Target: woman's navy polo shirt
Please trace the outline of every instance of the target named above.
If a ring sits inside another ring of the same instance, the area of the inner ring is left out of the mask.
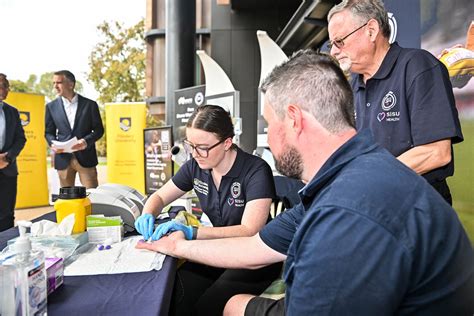
[[[354,95],[357,131],[368,127],[372,132],[377,142],[396,157],[414,147],[450,138],[453,144],[463,140],[460,124],[448,72],[444,65],[431,54],[421,49],[402,48],[395,42],[389,50],[377,72],[364,84],[361,75],[354,77],[352,83]],[[454,164],[453,160],[448,164],[422,175],[430,182],[442,180],[454,174]]]
[[[187,161],[172,178],[173,183],[181,190],[187,192],[193,189],[199,199],[203,211],[209,218],[212,224],[217,227],[236,225],[240,225],[244,210],[247,202],[252,200],[266,198],[274,199],[276,195],[275,190],[272,172],[269,166],[263,159],[245,152],[237,147],[237,155],[234,164],[228,173],[222,177],[219,190],[215,186],[210,170],[202,170],[194,159]]]

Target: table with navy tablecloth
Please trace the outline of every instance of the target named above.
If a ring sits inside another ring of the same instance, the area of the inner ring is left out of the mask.
[[[168,315],[169,306],[171,298],[176,270],[177,259],[166,256],[161,269],[147,272],[80,276],[64,276],[64,284],[48,296],[48,316],[59,315],[63,316],[82,315]],[[0,250],[6,247],[8,240],[18,236],[18,228],[15,227],[0,233]],[[55,221],[55,213],[51,212],[33,221],[45,219]]]

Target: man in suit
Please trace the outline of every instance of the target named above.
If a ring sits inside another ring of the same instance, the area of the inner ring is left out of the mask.
[[[45,136],[48,143],[54,153],[54,166],[58,171],[61,187],[74,186],[76,173],[79,173],[80,180],[83,186],[87,188],[93,188],[98,186],[97,173],[96,167],[98,163],[97,155],[94,143],[102,137],[104,130],[99,110],[97,103],[74,92],[75,84],[75,77],[70,71],[64,70],[54,72],[53,81],[54,88],[59,96],[46,105],[45,125]],[[69,140],[74,137],[77,137],[79,143],[72,147],[73,153],[66,153],[57,147],[51,142],[55,140],[63,142]]]
[[[18,110],[3,101],[7,97],[9,90],[9,82],[4,74],[0,74],[0,232],[8,229],[14,226],[14,209],[16,201],[18,168],[17,169],[16,159],[26,142],[25,134],[21,123]]]

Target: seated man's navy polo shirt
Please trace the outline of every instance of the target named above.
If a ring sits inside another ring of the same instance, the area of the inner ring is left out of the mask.
[[[286,287],[285,306],[288,315],[470,315],[474,308],[472,295],[474,288],[474,254],[469,240],[455,212],[429,184],[375,143],[369,130],[363,130],[336,151],[322,167],[311,181],[300,191],[301,203],[296,207],[281,214],[263,228],[259,234],[263,242],[272,249],[287,255],[284,274]]]

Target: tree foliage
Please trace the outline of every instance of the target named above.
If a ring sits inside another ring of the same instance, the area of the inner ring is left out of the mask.
[[[11,91],[18,92],[30,93],[34,93],[41,94],[45,96],[47,102],[48,102],[56,98],[56,93],[53,89],[53,76],[54,72],[48,72],[43,74],[42,74],[38,81],[38,76],[34,74],[31,74],[26,82],[19,80],[10,80],[10,85]],[[83,85],[80,81],[76,81],[76,86],[75,88],[76,92],[81,93],[83,89]]]
[[[88,79],[94,86],[100,96],[97,101],[102,104],[109,102],[132,102],[143,101],[145,88],[145,58],[146,46],[144,38],[145,30],[143,19],[135,25],[129,28],[125,28],[120,22],[105,22],[96,27],[103,37],[103,41],[99,42],[90,54],[89,61],[90,71],[88,75]]]
[[[90,72],[88,74],[88,80],[99,94],[98,103],[102,105],[109,102],[138,102],[144,100],[145,90],[145,67],[146,45],[144,37],[145,31],[144,20],[142,20],[130,28],[125,28],[122,23],[116,22],[104,22],[96,27],[102,36],[102,40],[96,44],[89,57]],[[106,156],[106,134],[96,144],[98,154],[102,156]],[[105,129],[105,110],[101,107],[101,113]]]
[[[10,91],[16,92],[29,93],[33,93],[33,90],[29,87],[27,83],[20,80],[9,80],[10,84]]]

